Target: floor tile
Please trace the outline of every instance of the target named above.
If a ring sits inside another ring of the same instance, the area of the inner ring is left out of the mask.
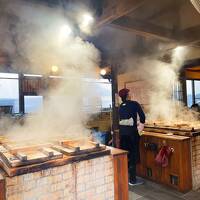
[[[178,191],[169,187],[149,181],[144,181],[146,182],[142,185],[136,186],[130,186],[129,189],[129,200],[200,200],[200,192],[195,191],[191,191],[185,194]]]

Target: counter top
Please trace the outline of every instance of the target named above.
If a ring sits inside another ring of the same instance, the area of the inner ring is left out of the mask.
[[[127,151],[120,149],[112,147],[108,147],[106,148],[110,149],[111,153],[111,155],[115,156],[124,154],[128,154],[128,151]]]
[[[152,132],[144,131],[142,136],[149,136],[161,138],[165,139],[178,140],[186,140],[191,138],[189,137],[177,135],[168,135],[164,133]]]

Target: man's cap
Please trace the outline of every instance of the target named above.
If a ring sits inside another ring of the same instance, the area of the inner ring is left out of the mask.
[[[130,90],[126,88],[124,88],[119,91],[119,95],[120,97],[124,97],[128,94]]]

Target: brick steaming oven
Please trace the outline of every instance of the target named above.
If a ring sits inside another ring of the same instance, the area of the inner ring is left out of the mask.
[[[120,167],[127,167],[127,156],[125,151],[109,148],[100,144],[84,140],[62,140],[62,141],[45,144],[36,144],[38,145],[28,144],[24,145],[11,142],[3,142],[0,146],[0,164],[1,168],[0,179],[0,200],[84,200],[108,200],[121,199],[128,200],[128,179],[127,170],[123,171],[124,176],[120,176]],[[122,190],[123,183],[125,183],[125,187]]]
[[[199,124],[196,124],[196,128],[189,124],[180,124],[168,125],[160,123],[155,123],[153,124],[147,124],[143,135],[141,139],[140,147],[141,149],[141,162],[138,166],[137,172],[139,175],[155,181],[161,183],[165,184],[185,193],[191,189],[196,190],[200,188],[200,164],[199,160],[200,156],[200,128]],[[160,150],[164,146],[169,148],[171,152],[168,158],[168,162],[166,166],[162,167],[156,163],[156,157]]]

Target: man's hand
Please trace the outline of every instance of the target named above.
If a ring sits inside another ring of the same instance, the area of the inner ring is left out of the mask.
[[[141,137],[142,134],[143,129],[144,131],[144,124],[142,123],[138,123],[137,130],[138,128],[138,132]]]

